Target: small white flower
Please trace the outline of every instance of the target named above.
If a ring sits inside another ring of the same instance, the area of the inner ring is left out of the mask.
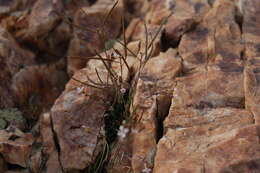
[[[125,88],[121,88],[120,91],[123,95],[124,94],[126,93],[126,89]]]
[[[145,163],[145,167],[142,171],[142,173],[151,173],[152,170],[150,168],[149,169]]]
[[[77,87],[76,90],[78,94],[82,94],[84,89],[84,87]]]
[[[122,138],[125,138],[127,134],[129,131],[129,129],[127,128],[123,128],[125,127],[121,125],[119,128],[119,130],[117,134],[117,135]]]

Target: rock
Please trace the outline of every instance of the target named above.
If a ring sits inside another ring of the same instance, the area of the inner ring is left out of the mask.
[[[174,84],[174,78],[178,75],[181,70],[181,64],[176,55],[176,50],[171,49],[164,53],[163,53],[158,56],[153,58],[148,61],[140,75],[133,100],[133,105],[130,117],[134,122],[132,122],[132,129],[131,134],[124,139],[119,140],[116,147],[118,155],[113,155],[113,158],[120,158],[124,161],[113,163],[114,168],[108,170],[112,173],[121,172],[131,168],[134,172],[141,172],[144,168],[144,166],[151,167],[153,166],[153,160],[156,149],[156,142],[159,135],[158,132],[158,121],[161,121],[167,113],[167,108],[170,106],[171,94]],[[157,66],[157,68],[153,67]]]
[[[171,94],[175,82],[174,80],[181,70],[181,64],[179,59],[177,59],[174,49],[169,49],[165,54],[161,54],[157,57],[153,58],[147,62],[144,69],[140,75],[140,79],[138,81],[135,95],[133,99],[132,118],[137,119],[137,121],[134,125],[134,130],[138,132],[133,134],[133,146],[132,167],[134,172],[142,172],[146,165],[148,167],[153,167],[153,160],[156,150],[156,142],[159,136],[160,136],[158,126],[159,126],[158,122],[162,121],[167,114],[167,108],[169,108],[171,98]],[[157,66],[157,68],[153,67]]]
[[[260,123],[260,112],[259,108],[260,98],[260,82],[259,84],[260,78],[260,70],[259,72],[260,66],[260,58],[250,58],[248,61],[248,63],[244,71],[244,75],[245,95],[245,105],[246,109],[250,110],[253,114],[255,119],[255,123],[258,124]]]
[[[35,65],[21,69],[18,73],[15,74],[12,80],[12,88],[16,97],[16,99],[20,105],[31,108],[31,106],[37,106],[41,109],[45,109],[50,108],[56,99],[60,94],[63,90],[66,82],[67,82],[67,75],[65,71],[65,63],[63,59],[59,61],[51,64]],[[39,115],[27,115],[27,118],[37,120]]]
[[[260,33],[258,29],[260,25],[260,19],[257,18],[256,15],[260,14],[260,2],[256,0],[249,1],[241,0],[240,1],[240,7],[243,14],[243,20],[242,24],[243,36],[245,44],[245,57],[248,59],[252,58],[257,57],[260,55]]]
[[[132,41],[140,41],[141,45],[140,52],[140,57],[144,57],[146,53],[146,48],[147,50],[147,55],[149,55],[149,57],[154,57],[159,55],[160,51],[165,50],[164,45],[161,40],[163,32],[162,26],[158,25],[147,25],[147,35],[146,33],[144,23],[139,19],[133,19],[131,23],[129,25],[126,31],[126,37],[127,41],[131,42]],[[146,34],[147,36],[147,43],[146,40]]]
[[[120,34],[121,26],[121,18],[123,10],[123,5],[121,1],[115,6],[111,12],[110,11],[115,3],[115,1],[113,0],[111,1],[99,1],[94,5],[90,7],[86,7],[79,9],[75,15],[74,25],[74,36],[70,43],[68,55],[68,73],[71,75],[76,71],[86,66],[87,58],[96,55],[97,52],[101,52],[104,48],[106,42],[114,39]]]
[[[221,128],[221,124],[218,128],[218,123],[211,125],[196,126],[188,128],[173,129],[169,129],[164,137],[160,141],[158,145],[158,151],[156,155],[154,173],[164,172],[166,173],[179,172],[193,172],[195,173],[203,171],[208,172],[257,172],[259,167],[259,146],[258,141],[259,135],[259,127],[253,125],[240,128],[235,128],[240,122],[232,124],[225,124]],[[165,155],[167,155],[167,160],[165,160]],[[246,121],[242,122],[246,124]]]
[[[165,39],[170,41],[170,45],[174,46],[174,47],[178,46],[178,44],[182,35],[196,27],[196,26],[202,19],[209,10],[210,8],[207,0],[197,0],[189,1],[186,0],[182,1],[176,1],[174,2],[170,1],[169,8],[175,12],[169,18],[167,23],[165,27],[164,35]]]
[[[84,86],[83,84],[72,79],[67,85],[66,89],[56,101],[51,110],[51,115],[52,117],[54,130],[57,135],[60,148],[60,160],[63,168],[67,170],[77,169],[81,170],[89,166],[95,161],[95,158],[101,150],[104,142],[103,130],[104,126],[103,118],[104,114],[109,107],[109,102],[111,99],[111,93],[100,89]],[[92,78],[96,76],[95,71],[85,68],[74,74],[73,78],[86,83],[88,80],[88,76]],[[96,60],[90,67],[94,69],[97,68],[104,80],[105,76],[105,70],[100,61]]]
[[[25,11],[18,11],[14,12],[2,19],[0,23],[3,28],[4,28],[13,35],[13,37],[17,39],[18,40],[22,40],[26,37],[28,29],[29,15],[29,11],[27,10],[23,10]]]
[[[4,172],[6,168],[5,162],[2,156],[0,158],[0,172]]]
[[[0,90],[1,94],[0,99],[0,108],[4,108],[13,107],[15,106],[15,101],[14,94],[11,88],[10,89],[12,78],[21,68],[31,65],[35,64],[34,58],[34,54],[31,52],[20,48],[11,35],[4,29],[0,27],[0,66],[2,70],[0,77],[1,81],[0,86]]]
[[[58,23],[60,19],[60,16],[56,13],[60,13],[63,7],[62,6],[62,1],[60,0],[38,0],[34,5],[31,12],[29,21],[29,25],[28,30],[29,28],[28,34],[34,38],[36,39],[44,34],[48,34]]]
[[[218,70],[209,67],[209,71],[203,71],[199,72],[177,79],[177,82],[173,94],[174,99],[171,106],[176,108],[183,107],[208,108],[225,107],[229,107],[244,108],[244,97],[245,97],[243,84],[242,86],[243,80],[243,75],[242,71],[240,72],[225,72]],[[221,83],[218,81],[223,81]]]
[[[29,167],[31,172],[33,173],[37,173],[37,172],[41,171],[42,167],[41,163],[42,165],[44,162],[44,157],[43,159],[42,154],[40,148],[36,145],[38,144],[34,144],[31,155],[29,164],[28,168]]]
[[[46,157],[46,173],[63,173],[62,168],[59,161],[59,157],[55,142],[54,137],[55,139],[55,135],[53,134],[51,121],[51,117],[49,113],[45,113],[43,114],[42,114],[40,126],[41,136],[43,143],[43,148],[44,148],[42,152],[44,157]]]
[[[29,133],[24,133],[20,131],[17,129],[10,128],[9,130],[1,130],[0,133],[0,148],[1,148],[0,152],[5,160],[6,162],[24,167],[27,167],[27,163],[29,160],[30,155],[33,142],[34,142],[33,136]]]
[[[23,10],[27,8],[30,8],[33,3],[36,1],[34,0],[2,0],[0,3],[0,18],[5,15],[7,15],[14,11]]]
[[[223,1],[221,0],[216,2],[213,7],[205,16],[200,24],[193,30],[183,35],[179,47],[180,56],[183,58],[185,71],[194,70],[200,68],[205,68],[205,65],[212,63],[214,64],[219,63],[223,66],[227,64],[241,64],[241,57],[243,49],[241,42],[241,32],[239,26],[235,21],[236,11],[236,7],[234,2],[228,1]],[[221,13],[218,12],[221,10]],[[221,62],[218,60],[221,59]]]
[[[51,114],[53,122],[54,130],[57,135],[60,148],[60,158],[62,166],[65,170],[81,170],[93,164],[98,154],[102,151],[102,147],[104,144],[104,115],[108,110],[115,96],[115,87],[110,78],[107,80],[109,73],[103,62],[97,57],[91,57],[90,60],[85,68],[76,72],[72,78],[66,86],[66,90],[62,94],[56,101],[51,111]],[[106,58],[105,53],[101,54],[105,60],[107,67],[113,69],[112,73],[122,80],[120,84],[125,85],[130,77],[135,65],[138,60],[130,56],[127,59],[130,70],[129,72],[124,62],[122,62],[122,75],[119,60],[120,56],[115,53],[112,55],[111,51],[107,51],[107,56]],[[110,58],[116,62],[107,61]],[[129,44],[129,47],[133,46],[137,44]]]

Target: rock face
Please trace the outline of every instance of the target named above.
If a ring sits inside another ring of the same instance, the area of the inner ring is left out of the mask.
[[[75,71],[80,69],[86,66],[87,58],[93,56],[102,51],[105,47],[105,43],[117,37],[120,33],[121,26],[123,13],[123,5],[121,0],[117,2],[113,0],[104,1],[100,0],[97,3],[90,7],[79,8],[75,15],[74,25],[76,26],[73,34],[73,38],[70,43],[69,51],[68,56],[68,72],[72,75]],[[111,11],[112,7],[114,9]]]
[[[0,168],[0,173],[66,173],[95,172],[122,173],[253,173],[260,172],[260,33],[260,0],[95,0],[64,1],[60,0],[0,0]]]

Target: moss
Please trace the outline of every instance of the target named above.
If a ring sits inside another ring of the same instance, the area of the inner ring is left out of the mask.
[[[22,116],[22,112],[15,108],[10,108],[6,109],[1,109],[0,112],[0,129],[2,129],[6,128],[8,124],[13,123],[11,122],[22,123],[22,125],[25,121],[24,117]]]

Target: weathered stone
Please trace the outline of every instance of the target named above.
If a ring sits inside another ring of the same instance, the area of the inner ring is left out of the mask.
[[[225,107],[229,107],[244,108],[244,97],[245,97],[243,84],[243,75],[242,71],[240,72],[224,72],[220,70],[209,67],[209,71],[203,71],[183,77],[179,78],[173,92],[173,98],[172,107],[179,108],[184,107],[207,108]]]
[[[13,37],[17,39],[18,40],[22,40],[26,37],[28,29],[29,15],[29,11],[27,10],[22,11],[14,12],[2,19],[0,23],[3,28],[4,28],[13,35]]]
[[[14,107],[15,103],[14,93],[10,87],[12,78],[20,69],[26,66],[31,65],[35,63],[33,53],[30,52],[20,48],[19,46],[8,32],[4,29],[0,27],[0,63],[1,71],[0,78],[2,82],[0,84],[0,90],[1,94],[0,99],[0,106],[1,108]]]
[[[140,41],[140,49],[139,53],[140,53],[142,57],[144,57],[146,53],[151,57],[153,57],[158,56],[161,50],[165,50],[161,41],[162,33],[163,30],[161,26],[159,25],[146,25],[147,29],[147,32],[146,32],[144,23],[139,19],[133,19],[126,31],[126,39],[129,41]]]
[[[38,0],[33,7],[32,11],[30,15],[28,31],[29,36],[31,36],[36,39],[40,36],[47,34],[57,25],[60,19],[60,17],[58,14],[61,12],[62,8],[62,1],[60,0]]]
[[[1,0],[0,5],[0,19],[3,15],[7,15],[12,12],[18,10],[22,10],[28,8],[32,7],[30,6],[37,0]]]
[[[236,8],[235,3],[231,1],[226,1],[220,0],[215,3],[213,7],[205,16],[202,22],[193,30],[183,35],[179,47],[180,56],[183,58],[183,62],[186,72],[192,69],[205,68],[206,65],[212,63],[214,64],[219,63],[224,66],[228,64],[241,64],[241,56],[243,49],[241,42],[241,34],[239,26],[235,20]],[[221,59],[221,62],[218,60]]]
[[[158,135],[158,121],[162,120],[165,115],[167,115],[167,110],[169,107],[171,99],[171,93],[174,86],[174,79],[179,73],[181,69],[181,65],[180,61],[176,56],[176,50],[171,49],[164,53],[160,54],[160,55],[149,60],[142,71],[139,78],[135,94],[133,100],[133,105],[130,117],[134,120],[131,133],[124,139],[119,139],[117,144],[116,151],[112,157],[115,158],[121,158],[123,160],[111,163],[114,167],[109,169],[110,172],[120,172],[132,170],[135,172],[141,172],[145,166],[149,167],[153,167],[153,160],[156,149],[156,142]]]
[[[248,63],[244,71],[244,76],[245,76],[244,80],[245,92],[245,105],[246,109],[250,110],[253,114],[255,118],[255,123],[258,124],[260,123],[260,111],[259,107],[260,101],[260,58],[250,58],[248,61]]]
[[[7,131],[3,130],[0,131],[0,148],[1,148],[0,152],[3,156],[6,162],[24,167],[26,167],[29,160],[30,155],[32,146],[34,140],[32,135],[29,133],[24,133],[16,129],[11,128]]]
[[[245,57],[248,59],[260,56],[260,34],[259,30],[260,24],[260,19],[257,17],[260,13],[260,2],[256,0],[250,0],[252,1],[246,0],[240,0],[241,12],[242,10],[243,16],[243,21],[242,25],[244,42],[245,42],[245,49],[246,47],[245,53]]]
[[[40,108],[49,108],[54,102],[64,88],[65,84],[67,81],[67,75],[65,71],[65,63],[63,59],[57,62],[47,65],[35,65],[21,69],[18,73],[15,74],[12,80],[12,88],[16,97],[17,102],[21,105],[27,106],[34,105],[42,107]],[[35,115],[26,115],[31,119],[36,119],[39,117],[32,117]]]
[[[45,113],[43,114],[42,114],[40,126],[41,136],[43,142],[43,146],[42,147],[44,148],[42,152],[44,157],[46,157],[46,173],[62,173],[62,169],[59,161],[59,157],[55,143],[54,135],[52,130],[51,117],[49,113]]]
[[[79,9],[75,15],[74,26],[75,24],[74,31],[74,36],[70,43],[68,55],[68,73],[71,75],[76,71],[86,66],[87,58],[88,57],[96,55],[97,52],[101,52],[104,47],[106,42],[115,38],[120,34],[121,24],[122,19],[121,18],[123,10],[123,5],[121,1],[116,5],[112,11],[111,10],[116,1],[112,0],[107,2],[99,1],[94,5],[90,7],[86,7]]]
[[[163,172],[167,173],[178,172],[196,173],[201,171],[208,172],[257,172],[259,169],[259,126],[248,126],[241,128],[236,128],[247,124],[250,121],[228,123],[228,122],[221,125],[217,123],[214,125],[195,126],[190,128],[168,129],[167,133],[160,141],[158,145],[158,151],[156,156],[154,173],[159,173]],[[245,119],[248,117],[241,115]],[[167,160],[165,160],[165,155],[167,155]],[[234,111],[235,115],[239,112]],[[230,119],[236,116],[232,115]],[[219,113],[223,113],[222,109]]]
[[[165,39],[170,42],[169,44],[176,47],[177,46],[182,35],[192,29],[195,28],[198,23],[202,20],[203,16],[207,13],[210,8],[207,0],[194,0],[190,1],[184,0],[182,1],[169,1],[170,5],[169,3],[171,10],[175,12],[169,18],[167,23],[165,27]]]
[[[66,89],[56,101],[51,111],[51,114],[53,122],[54,130],[57,135],[60,148],[60,159],[63,168],[67,170],[76,169],[81,170],[89,166],[94,162],[96,157],[99,153],[104,142],[103,130],[104,126],[103,115],[109,107],[109,101],[111,101],[111,92],[93,87],[86,86],[82,83],[90,82],[88,77],[97,82],[98,78],[95,69],[97,69],[101,78],[105,81],[107,72],[104,67],[101,61],[93,60],[88,67],[76,72],[73,78],[78,81],[72,80],[67,84]]]

